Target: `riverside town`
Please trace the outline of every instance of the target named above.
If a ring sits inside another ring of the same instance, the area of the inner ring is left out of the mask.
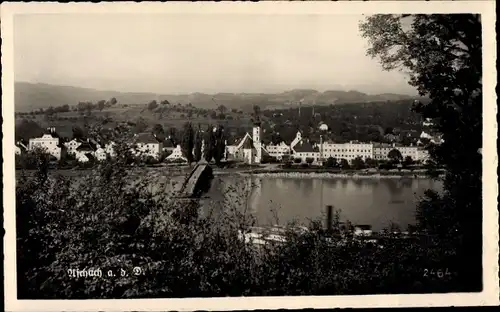
[[[119,14],[84,14],[77,18],[58,15],[32,14],[15,16],[15,76],[14,89],[16,206],[16,282],[18,299],[105,299],[279,296],[320,296],[480,292],[483,286],[482,247],[482,19],[477,14],[397,15],[316,15],[313,23],[308,15],[228,15],[200,14],[181,18],[137,13],[124,18]],[[191,27],[195,21],[204,27]]]

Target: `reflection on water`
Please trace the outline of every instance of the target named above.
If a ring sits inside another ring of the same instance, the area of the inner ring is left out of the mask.
[[[234,202],[234,198],[244,198],[238,209],[243,209],[255,216],[259,225],[275,223],[277,217],[281,223],[293,221],[305,222],[309,220],[324,216],[324,209],[325,205],[331,205],[340,210],[342,219],[361,224],[370,224],[376,231],[380,230],[391,222],[395,222],[405,229],[408,224],[415,224],[415,210],[416,204],[426,189],[433,189],[438,191],[442,189],[441,182],[425,179],[319,179],[278,178],[256,177],[245,177],[223,176],[214,180],[209,195],[212,202]]]

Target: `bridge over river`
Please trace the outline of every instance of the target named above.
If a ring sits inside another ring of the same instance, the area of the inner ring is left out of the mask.
[[[204,162],[199,162],[193,169],[183,184],[178,194],[178,198],[193,198],[191,199],[199,198],[210,189],[211,181],[213,178],[213,172],[211,168],[208,163]]]

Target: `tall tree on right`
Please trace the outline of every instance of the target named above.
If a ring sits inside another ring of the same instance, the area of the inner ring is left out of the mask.
[[[439,145],[429,145],[429,151],[434,162],[445,170],[444,191],[441,196],[433,192],[428,192],[417,208],[418,225],[439,237],[444,251],[456,254],[457,272],[460,284],[469,286],[468,291],[477,290],[481,287],[482,249],[482,158],[478,151],[482,146],[482,39],[481,18],[479,14],[453,14],[433,15],[376,15],[367,17],[360,25],[362,36],[368,39],[370,46],[367,52],[369,56],[378,59],[385,70],[404,69],[409,75],[409,84],[416,87],[420,95],[429,97],[430,102],[426,104],[417,103],[414,108],[425,118],[432,118],[435,130],[442,133],[444,142]]]
[[[184,157],[186,158],[189,165],[193,162],[194,156],[193,157],[194,139],[194,131],[191,123],[187,121],[184,125],[181,143],[181,150]]]
[[[209,125],[205,133],[204,141],[203,158],[208,162],[209,162],[213,159],[214,155],[215,143],[215,134],[213,130],[215,128],[211,125]]]
[[[199,162],[202,158],[202,149],[203,141],[202,132],[200,128],[200,126],[197,127],[199,128],[195,131],[194,140],[194,145],[193,154],[194,160],[195,162]]]
[[[226,146],[225,145],[225,136],[224,129],[222,126],[218,126],[215,132],[214,133],[215,140],[214,141],[215,145],[214,146],[214,150],[213,154],[214,160],[217,165],[221,165],[221,160],[224,158]]]

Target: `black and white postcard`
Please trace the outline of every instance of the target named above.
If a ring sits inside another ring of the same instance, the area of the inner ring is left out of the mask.
[[[495,1],[280,2],[242,3],[4,3],[1,8],[2,62],[3,176],[5,299],[7,311],[214,310],[496,305],[499,299],[498,265],[497,136]]]

